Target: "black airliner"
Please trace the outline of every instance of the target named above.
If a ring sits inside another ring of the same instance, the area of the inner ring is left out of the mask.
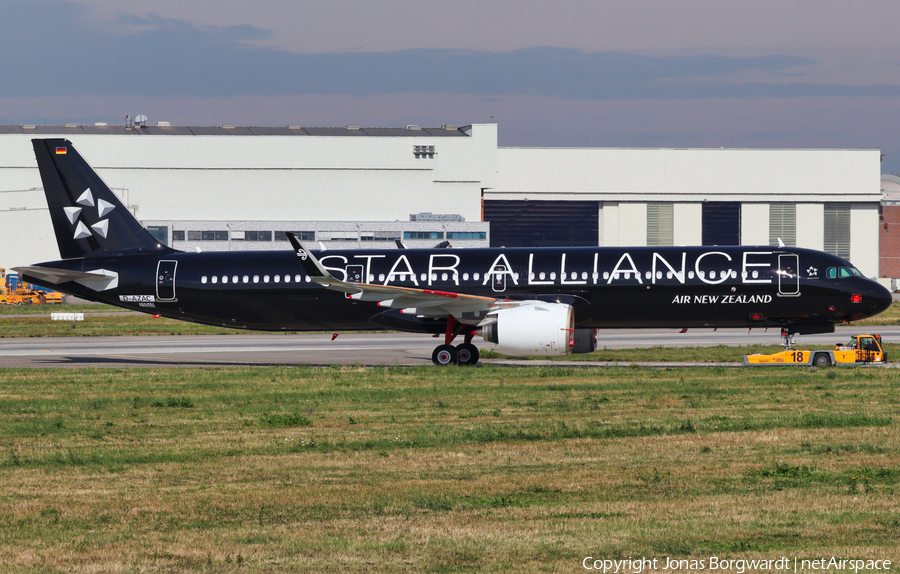
[[[433,249],[311,250],[289,232],[293,251],[223,252],[182,252],[160,244],[130,213],[66,139],[34,139],[33,144],[62,260],[18,268],[26,281],[91,300],[180,320],[243,329],[282,331],[385,329],[432,334],[445,339],[432,353],[435,364],[475,364],[480,354],[471,341],[476,334],[496,345],[499,353],[517,356],[545,356],[594,351],[596,328],[679,328],[707,327],[778,328],[785,335],[833,332],[835,324],[872,316],[888,308],[892,295],[843,259],[820,251],[780,246],[618,247]],[[451,345],[459,335],[463,343]]]

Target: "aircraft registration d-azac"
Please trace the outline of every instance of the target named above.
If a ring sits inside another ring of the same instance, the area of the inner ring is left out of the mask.
[[[92,300],[181,320],[242,329],[299,331],[370,329],[374,327],[444,336],[432,355],[436,364],[475,364],[480,356],[472,341],[476,335],[496,344],[498,353],[516,356],[548,356],[594,351],[596,328],[779,327],[784,335],[833,332],[835,324],[876,315],[890,306],[891,293],[840,257],[808,249],[767,246],[691,247],[624,247],[312,250],[289,233],[293,251],[183,252],[162,245],[147,232],[66,139],[34,139],[33,144],[62,260],[18,268],[26,281]]]

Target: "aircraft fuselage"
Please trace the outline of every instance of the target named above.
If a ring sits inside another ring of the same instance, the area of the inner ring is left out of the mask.
[[[397,286],[508,299],[556,301],[573,305],[578,328],[651,327],[779,327],[802,333],[876,314],[890,305],[890,294],[875,282],[860,276],[846,260],[820,252],[796,247],[612,247],[317,251],[322,265],[335,277],[346,282]],[[102,270],[116,274],[115,284],[100,290],[75,283],[56,285],[26,275],[26,280],[83,297],[131,309],[199,323],[256,330],[293,330],[402,328],[402,324],[371,319],[386,311],[374,302],[354,300],[311,281],[293,251],[187,253],[91,255],[87,257],[40,264],[49,267],[86,272]]]

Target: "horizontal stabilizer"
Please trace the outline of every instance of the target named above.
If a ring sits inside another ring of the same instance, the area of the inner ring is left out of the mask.
[[[86,272],[61,269],[39,266],[27,266],[12,269],[22,275],[26,275],[51,284],[57,285],[69,282],[75,282],[96,291],[101,291],[116,288],[118,284],[118,273],[103,269],[99,269]]]

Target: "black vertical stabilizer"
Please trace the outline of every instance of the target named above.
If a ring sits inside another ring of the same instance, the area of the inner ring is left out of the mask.
[[[61,257],[66,259],[86,256],[97,252],[140,251],[167,252],[172,250],[159,244],[135,218],[66,139],[33,139],[33,145]]]

